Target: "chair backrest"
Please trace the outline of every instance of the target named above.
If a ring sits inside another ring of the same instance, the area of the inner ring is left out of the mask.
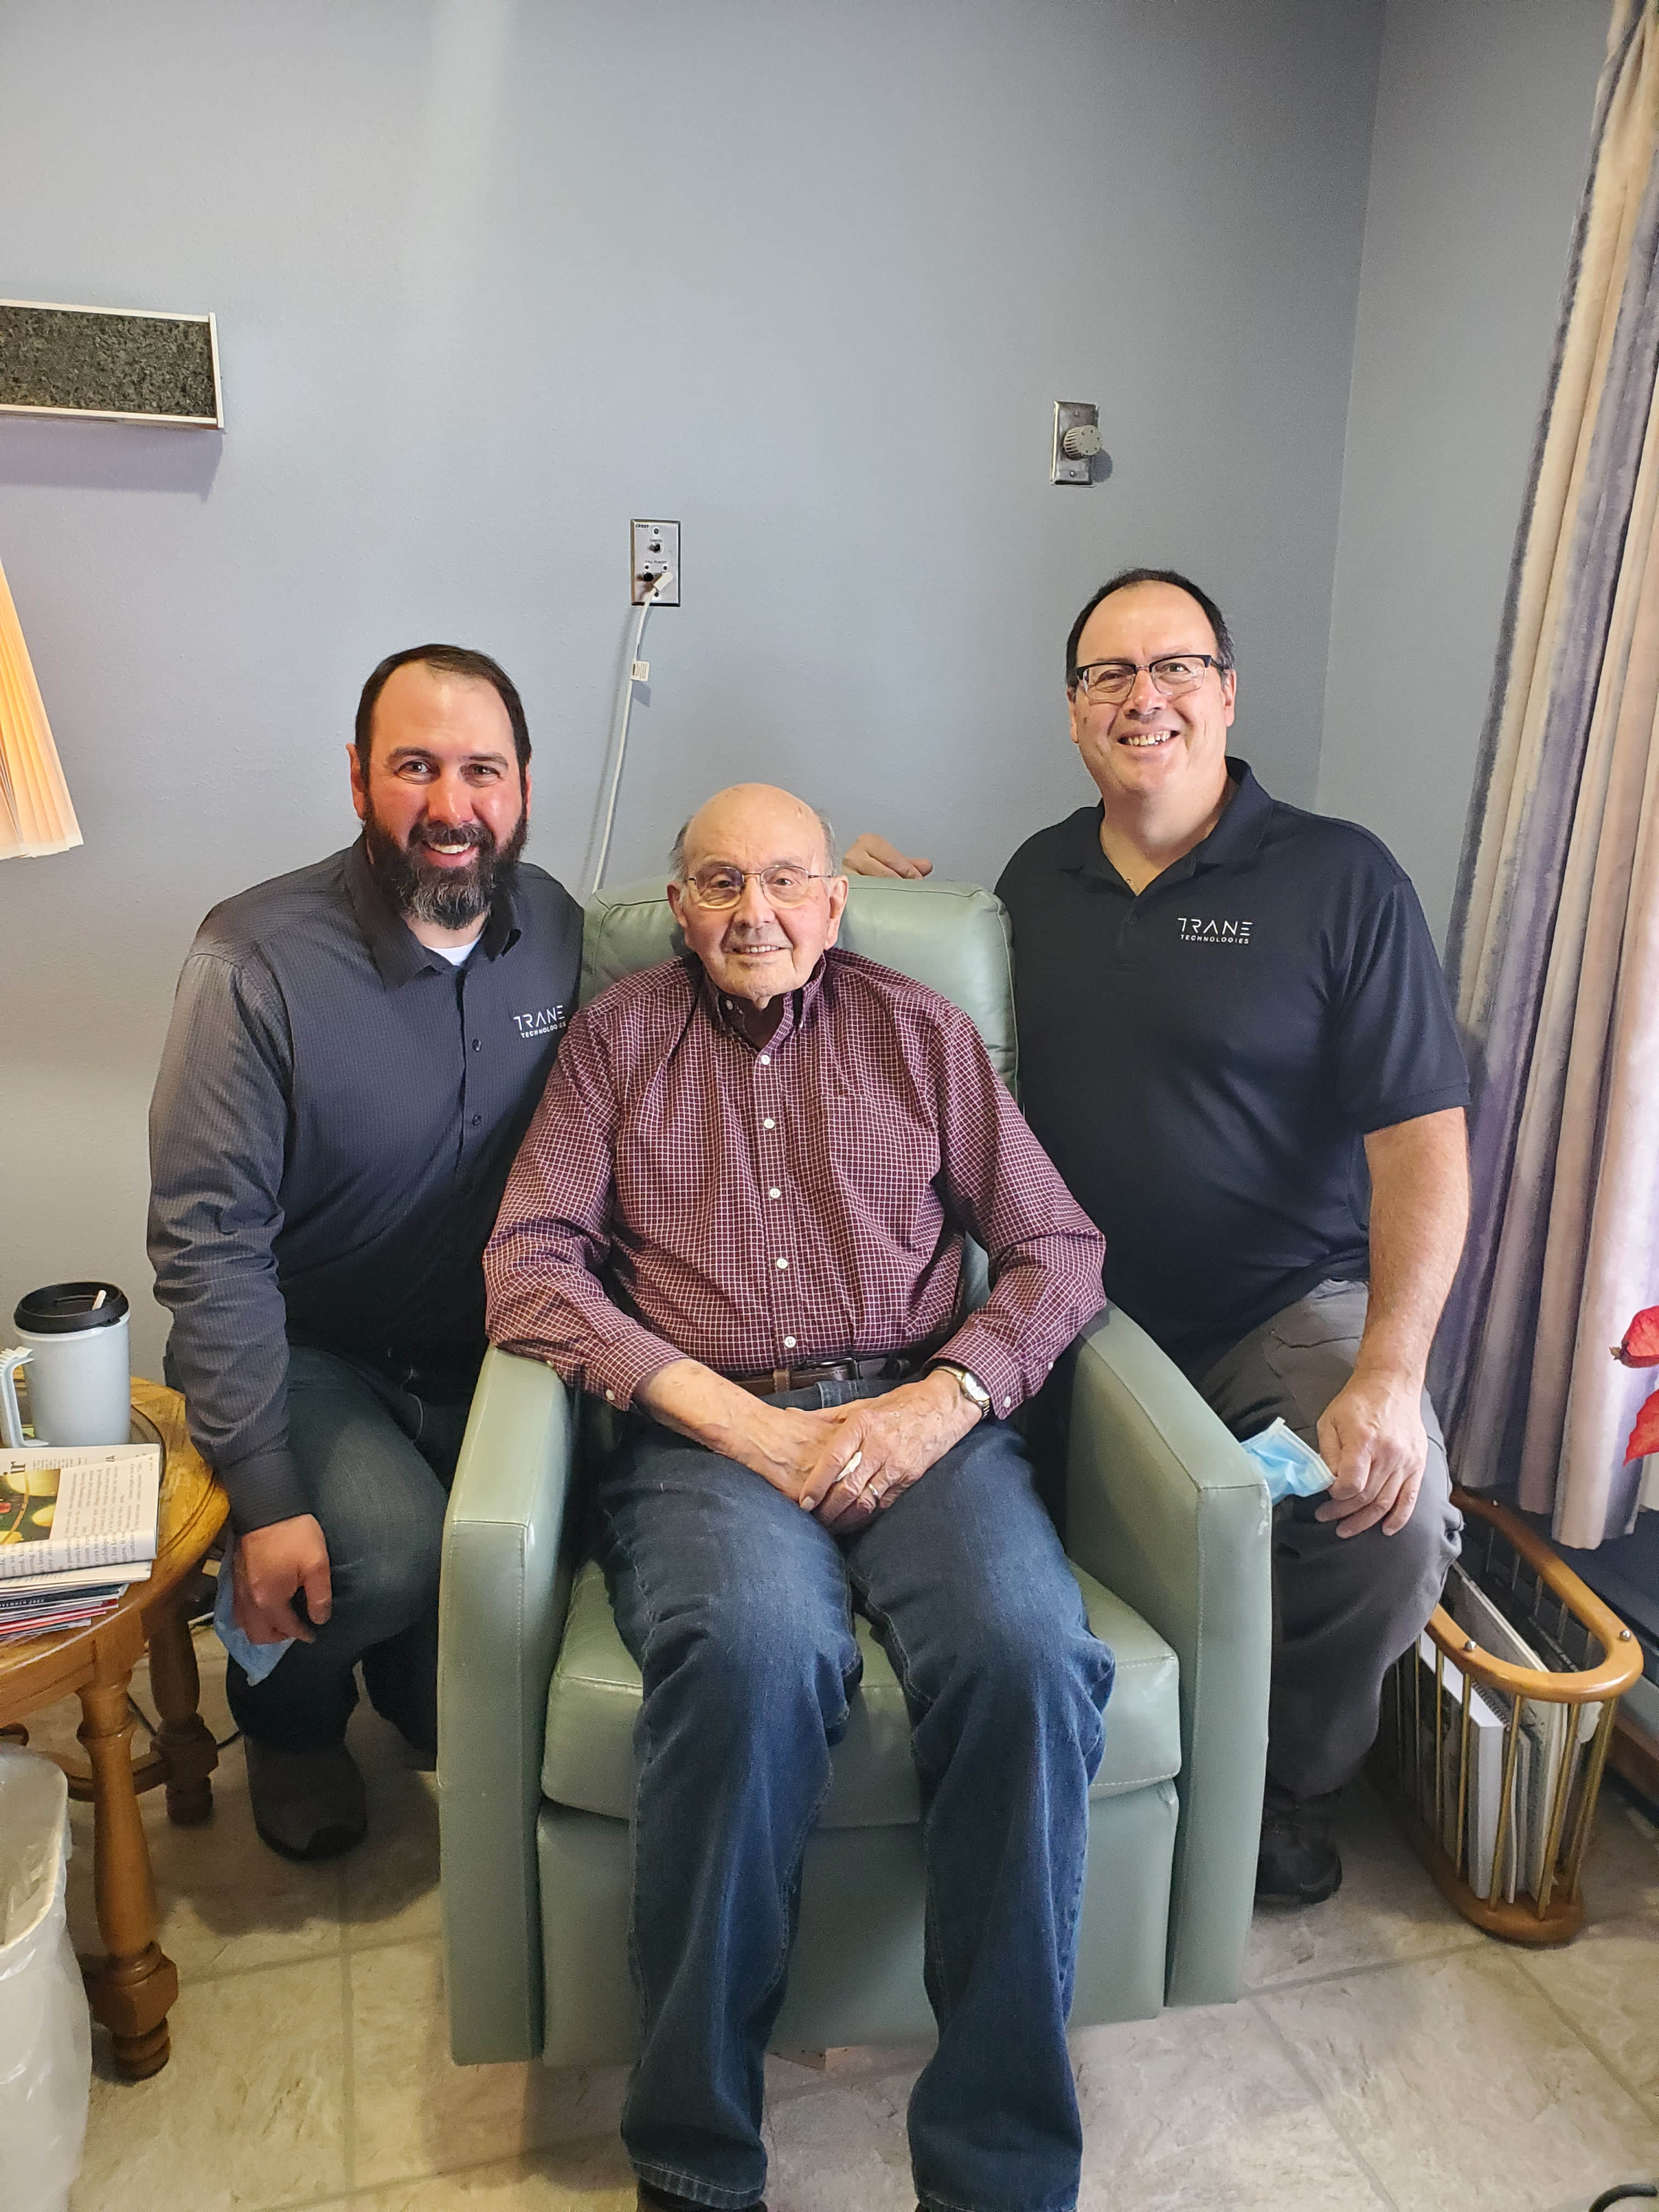
[[[853,878],[839,942],[846,948],[932,987],[973,1018],[1001,1079],[1013,1089],[1017,1074],[1011,935],[1006,910],[992,893],[975,884],[918,883],[896,879]],[[580,995],[584,1003],[619,977],[684,951],[684,940],[672,917],[660,878],[593,894],[587,902]]]

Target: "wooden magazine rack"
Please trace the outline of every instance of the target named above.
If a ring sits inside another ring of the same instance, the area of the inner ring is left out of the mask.
[[[1370,1764],[1372,1778],[1393,1804],[1420,1856],[1447,1899],[1472,1923],[1506,1941],[1535,1946],[1562,1944],[1577,1934],[1584,1917],[1580,1881],[1620,1697],[1642,1673],[1640,1647],[1628,1628],[1522,1519],[1486,1498],[1459,1490],[1453,1498],[1466,1520],[1463,1565],[1523,1635],[1585,1665],[1534,1669],[1516,1666],[1489,1653],[1440,1606],[1425,1628],[1434,1655],[1432,1671],[1419,1647],[1406,1653],[1385,1679],[1381,1729]],[[1541,1877],[1506,1900],[1498,1875],[1511,1848],[1519,1857],[1517,1768],[1528,1705],[1601,1708],[1587,1741],[1571,1729],[1547,1805]],[[1492,1711],[1506,1711],[1489,1896],[1474,1887],[1469,1816],[1474,1699],[1455,1694],[1460,1682],[1487,1693]]]

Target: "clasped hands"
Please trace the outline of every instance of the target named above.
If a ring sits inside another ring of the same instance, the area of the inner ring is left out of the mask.
[[[981,1418],[948,1375],[935,1373],[872,1397],[822,1410],[772,1407],[757,1399],[744,1435],[728,1447],[733,1455],[839,1535],[854,1534],[921,1477]]]

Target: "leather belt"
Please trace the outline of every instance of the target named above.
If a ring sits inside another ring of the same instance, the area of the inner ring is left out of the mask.
[[[757,1396],[766,1397],[825,1382],[874,1380],[902,1381],[917,1373],[932,1356],[931,1351],[813,1362],[792,1369],[767,1370],[756,1375],[729,1377],[740,1388]]]

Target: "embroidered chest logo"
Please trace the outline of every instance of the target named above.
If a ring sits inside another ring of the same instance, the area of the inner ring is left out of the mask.
[[[1253,925],[1251,921],[1180,915],[1177,919],[1180,942],[1194,944],[1237,946],[1249,943]]]
[[[512,1018],[520,1038],[536,1040],[560,1035],[566,1025],[566,1011],[561,1003],[536,1011],[514,1014]]]

